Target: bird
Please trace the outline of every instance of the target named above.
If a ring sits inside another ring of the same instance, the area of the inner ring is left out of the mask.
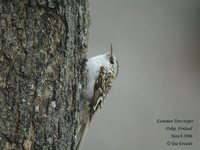
[[[117,78],[119,70],[119,65],[117,60],[113,53],[113,48],[111,43],[110,50],[110,51],[104,54],[95,56],[91,58],[86,61],[86,79],[87,77],[86,84],[87,84],[83,91],[81,95],[79,107],[78,118],[78,128],[76,134],[77,132],[75,139],[75,150],[79,150],[82,143],[84,139],[89,126],[91,122],[96,114],[102,107],[105,101],[106,97],[110,90],[113,84],[113,81]]]

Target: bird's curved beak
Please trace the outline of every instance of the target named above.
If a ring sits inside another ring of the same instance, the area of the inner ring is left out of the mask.
[[[110,51],[110,57],[113,57],[113,49],[112,44],[111,42]]]
[[[113,47],[111,42],[110,49],[110,50],[107,54],[108,58],[111,59],[113,58]]]
[[[113,58],[113,51],[112,42],[110,46],[110,50],[111,51],[107,52],[107,57],[110,58],[108,59]]]

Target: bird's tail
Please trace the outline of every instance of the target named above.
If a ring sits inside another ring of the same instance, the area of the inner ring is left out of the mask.
[[[78,113],[78,128],[76,134],[75,150],[79,150],[81,145],[83,142],[85,138],[85,136],[89,127],[90,123],[90,113],[91,115],[89,104],[82,103],[80,104],[81,106]]]
[[[75,150],[79,150],[81,145],[83,142],[85,138],[86,133],[88,129],[89,125],[89,118],[88,121],[87,121],[84,123],[80,124],[78,129],[76,139],[76,143]]]

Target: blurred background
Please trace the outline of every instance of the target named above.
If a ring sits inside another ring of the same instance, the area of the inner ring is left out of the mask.
[[[176,149],[187,150],[199,150],[200,144],[200,0],[90,0],[90,6],[91,24],[90,28],[88,57],[108,52],[110,48],[110,44],[112,41],[115,55],[118,59],[120,67],[119,75],[110,93],[107,98],[103,108],[95,118],[91,125],[81,150],[172,150]],[[156,123],[156,119],[192,119],[194,120],[192,133],[193,139],[174,139],[170,138],[171,132],[166,131],[167,124],[160,124]],[[165,145],[168,140],[173,141],[193,141],[192,146],[172,147]]]

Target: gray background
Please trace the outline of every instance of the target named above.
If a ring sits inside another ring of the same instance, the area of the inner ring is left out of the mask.
[[[110,93],[107,98],[103,108],[92,123],[83,145],[82,150],[171,150],[175,149],[186,150],[199,150],[200,144],[200,47],[200,0],[90,0],[90,7],[91,21],[88,53],[89,57],[107,52],[112,41],[115,54],[119,61],[120,67],[119,75]],[[194,119],[193,130],[193,146],[189,147],[172,147],[166,146],[166,142],[170,139],[170,132],[165,131],[166,124],[156,124],[157,119],[176,119]]]

